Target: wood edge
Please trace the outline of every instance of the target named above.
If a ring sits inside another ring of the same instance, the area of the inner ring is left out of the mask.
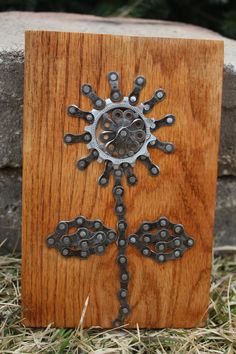
[[[218,162],[220,148],[221,128],[222,116],[222,112],[223,92],[224,70],[224,54],[225,50],[224,45],[224,41],[219,41],[219,43],[217,43],[221,64],[220,62],[221,68],[220,80],[219,93],[219,105],[218,118],[217,116],[219,126],[218,127],[217,133],[215,139],[216,137],[217,151],[217,160]],[[214,249],[215,235],[214,224],[215,226],[216,208],[217,185],[218,173],[219,167],[217,162],[215,170],[215,187],[213,191],[214,193],[214,210],[212,224],[212,243],[211,241],[212,253],[211,271],[210,275],[212,273],[212,269],[214,256]]]
[[[54,31],[48,30],[26,30],[25,33],[25,38],[32,34],[42,34],[46,33],[51,34],[56,34],[81,35],[107,37],[111,36],[117,38],[133,38],[148,39],[153,38],[151,39],[166,40],[174,40],[181,41],[186,42],[184,41],[199,42],[214,43],[220,46],[224,47],[224,39],[216,39],[211,39],[193,38],[171,37],[149,36],[137,35],[133,34],[127,35],[108,33],[86,32],[65,31],[55,30]]]

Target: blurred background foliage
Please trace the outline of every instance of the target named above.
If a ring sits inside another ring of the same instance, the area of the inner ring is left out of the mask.
[[[236,0],[138,0],[134,1],[128,0],[60,0],[53,1],[47,0],[0,0],[0,11],[32,11],[41,12],[45,11],[78,13],[85,14],[90,14],[102,16],[112,16],[135,17],[175,21],[189,23],[205,27],[216,31],[228,37],[236,39]]]

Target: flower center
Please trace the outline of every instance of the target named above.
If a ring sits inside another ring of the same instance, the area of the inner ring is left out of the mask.
[[[132,156],[141,149],[145,141],[146,137],[146,127],[143,118],[134,110],[120,107],[122,108],[115,108],[111,109],[103,114],[100,118],[97,125],[96,132],[96,138],[99,145],[102,150],[106,153],[114,157],[119,158],[124,158]]]

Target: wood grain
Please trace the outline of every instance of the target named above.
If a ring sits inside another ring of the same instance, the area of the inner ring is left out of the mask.
[[[170,156],[154,149],[150,152],[152,159],[160,166],[161,174],[156,178],[149,176],[144,166],[137,162],[135,169],[139,182],[136,187],[125,187],[125,200],[130,233],[135,231],[143,220],[154,220],[164,215],[174,222],[183,224],[188,233],[196,240],[196,246],[185,253],[183,259],[159,265],[143,257],[132,247],[128,247],[129,269],[132,277],[129,288],[129,302],[134,310],[128,319],[128,326],[152,328],[169,327],[191,327],[205,325],[207,313],[211,266],[220,115],[223,59],[223,42],[217,41],[151,38],[88,34],[29,31],[26,36],[24,130],[23,199],[23,264],[22,297],[24,324],[32,326],[47,326],[50,322],[55,326],[78,327],[85,300],[90,296],[84,324],[85,328],[94,325],[109,328],[117,313],[119,305],[116,296],[119,287],[115,245],[110,246],[104,256],[93,256],[85,261],[73,258],[65,259],[55,249],[48,249],[45,243],[47,235],[53,231],[59,220],[68,220],[82,214],[89,218],[100,218],[108,227],[115,227],[116,221],[113,211],[114,203],[111,191],[112,183],[106,188],[98,187],[97,180],[104,167],[95,161],[84,173],[75,168],[76,160],[88,153],[87,148],[82,144],[67,146],[63,144],[63,135],[68,132],[77,134],[83,132],[84,122],[66,116],[66,107],[73,102],[85,110],[91,108],[87,99],[80,94],[80,85],[87,82],[91,83],[101,97],[109,97],[109,87],[106,77],[107,72],[114,70],[120,72],[122,93],[129,94],[134,78],[139,74],[146,76],[147,84],[142,93],[143,102],[151,97],[155,88],[163,87],[167,93],[167,99],[155,107],[149,116],[159,118],[168,113],[174,114],[177,119],[175,126],[163,128],[156,133],[161,140],[174,142],[177,151]]]

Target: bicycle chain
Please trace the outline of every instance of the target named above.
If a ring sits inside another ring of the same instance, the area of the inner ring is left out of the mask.
[[[117,72],[111,72],[107,75],[109,83],[109,84],[111,88],[110,95],[110,99],[111,97],[112,102],[118,102],[122,100],[123,98],[121,91],[119,88],[118,83],[119,76]]]
[[[68,107],[67,112],[70,117],[75,117],[83,119],[88,123],[91,124],[94,122],[94,116],[91,112],[87,111],[84,111],[80,109],[77,105],[73,104]]]
[[[142,255],[151,258],[158,263],[162,263],[169,260],[175,260],[183,256],[183,253],[189,248],[194,247],[194,241],[191,237],[187,235],[182,224],[175,224],[171,222],[165,217],[161,217],[161,218],[154,222],[143,222],[138,230],[133,234],[129,236],[129,244],[133,245],[140,251]]]
[[[133,106],[137,104],[138,103],[141,90],[142,90],[146,83],[146,79],[142,76],[138,76],[134,81],[134,85],[133,89],[128,98],[129,102],[130,105]]]
[[[90,99],[92,106],[93,104],[94,109],[101,110],[106,106],[106,104],[105,100],[104,100],[98,96],[97,95],[90,84],[83,84],[81,88],[81,92]]]
[[[126,210],[123,199],[124,189],[121,183],[124,172],[122,168],[117,169],[113,169],[114,182],[114,186],[112,192],[115,199],[115,213],[118,219],[117,232],[117,243],[118,251],[117,262],[119,267],[120,273],[120,288],[118,292],[118,299],[120,303],[120,307],[118,315],[113,322],[113,327],[117,327],[123,325],[126,318],[129,314],[131,310],[127,300],[128,294],[128,290],[129,274],[127,268],[127,260],[126,251],[127,245],[126,234],[127,224],[125,218],[125,214]]]
[[[116,232],[112,229],[105,227],[100,220],[89,220],[82,216],[79,216],[74,219],[69,221],[63,221],[59,222],[53,234],[50,234],[46,240],[48,247],[58,249],[62,255],[66,257],[73,256],[77,256],[82,259],[87,259],[90,255],[95,254],[102,255],[105,251],[107,246],[111,243],[116,240],[117,236]],[[74,233],[69,233],[71,228],[78,228]]]
[[[156,90],[152,98],[149,100],[145,102],[144,101],[143,108],[143,113],[146,114],[150,112],[153,109],[154,105],[162,101],[166,96],[166,94],[164,90],[163,89],[159,89],[157,90]]]

